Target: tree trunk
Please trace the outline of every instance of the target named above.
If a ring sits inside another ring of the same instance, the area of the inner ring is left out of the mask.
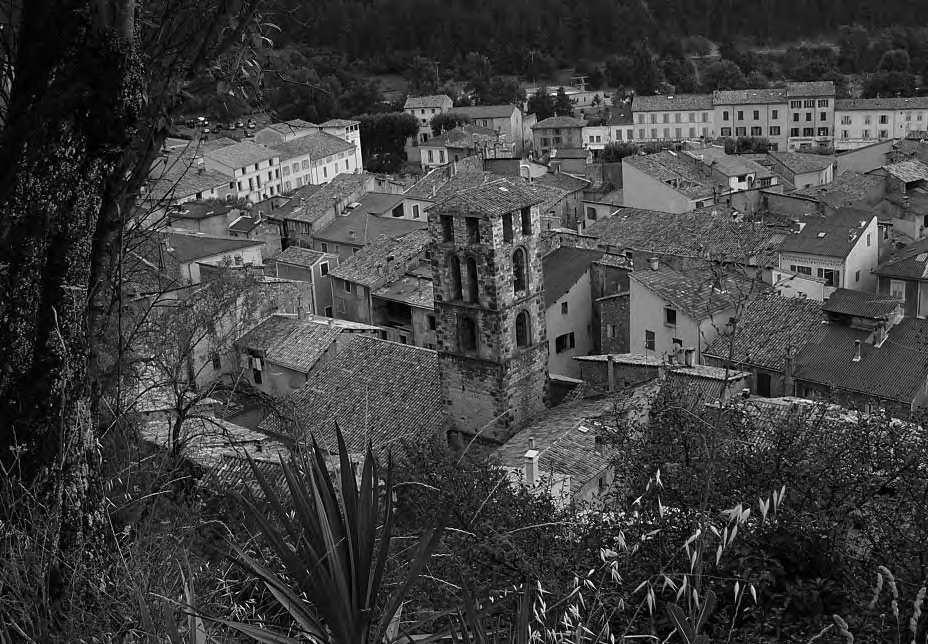
[[[99,316],[91,314],[90,299],[100,297],[110,265],[99,246],[118,242],[120,226],[118,202],[114,201],[113,178],[125,161],[145,99],[131,0],[117,4],[31,0],[23,5],[19,26],[15,70],[5,128],[0,137],[0,278],[5,296],[0,300],[0,341],[4,354],[0,375],[0,462],[51,511],[50,527],[65,549],[73,546],[93,515],[87,501],[99,453],[95,438],[95,403],[87,369],[92,351],[89,335],[91,326],[100,326]]]

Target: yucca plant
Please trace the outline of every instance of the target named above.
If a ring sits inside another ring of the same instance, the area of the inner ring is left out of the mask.
[[[340,430],[336,427],[340,466],[338,491],[326,466],[325,453],[313,439],[311,454],[281,463],[289,494],[282,495],[257,469],[253,468],[266,500],[267,514],[252,496],[245,500],[250,512],[258,523],[268,544],[284,565],[290,583],[250,556],[240,547],[234,546],[238,559],[246,569],[264,581],[271,593],[291,615],[303,636],[324,644],[378,644],[395,639],[398,623],[397,615],[403,601],[426,564],[442,533],[442,521],[424,531],[402,581],[389,596],[384,597],[383,579],[391,544],[394,518],[392,464],[389,458],[383,482],[370,445],[363,461],[359,486]],[[223,621],[229,626],[262,642],[274,643],[299,641],[255,626]]]

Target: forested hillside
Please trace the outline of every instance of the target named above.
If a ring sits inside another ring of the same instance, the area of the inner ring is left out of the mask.
[[[588,0],[580,3],[563,0],[453,0],[437,3],[427,0],[343,0],[312,4],[299,0],[276,0],[277,7],[267,16],[282,26],[282,39],[340,51],[354,59],[376,59],[387,66],[405,53],[421,53],[446,62],[467,51],[479,51],[492,59],[500,72],[523,72],[533,58],[550,55],[558,64],[586,57],[599,58],[628,48],[629,43],[648,39],[658,52],[662,43],[699,33],[719,41],[745,37],[760,42],[781,42],[837,32],[838,26],[857,23],[870,30],[893,25],[928,24],[928,3],[921,0],[889,0],[885,2],[866,2],[862,0],[650,0]]]

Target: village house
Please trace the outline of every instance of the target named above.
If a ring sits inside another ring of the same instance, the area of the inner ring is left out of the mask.
[[[470,124],[466,124],[454,128],[419,144],[420,150],[420,163],[422,168],[427,171],[439,166],[453,162],[457,162],[464,158],[477,155],[483,158],[501,156],[508,159],[512,153],[512,142],[505,145],[500,143],[499,135],[495,130]]]
[[[228,266],[234,268],[256,267],[260,269],[263,265],[263,242],[244,239],[234,239],[226,237],[212,237],[197,233],[190,233],[179,231],[170,231],[162,234],[162,243],[159,248],[160,252],[170,256],[172,265],[176,265],[176,276],[181,284],[199,284],[202,280],[201,271],[202,267],[213,267]],[[158,263],[162,266],[166,266],[167,262],[163,257]]]
[[[589,120],[582,130],[583,147],[594,152],[594,159],[608,144],[619,143],[630,143],[635,141],[633,115],[630,109],[624,105],[607,111],[604,117]]]
[[[329,182],[336,176],[343,173],[354,173],[360,170],[357,150],[354,144],[332,135],[319,132],[312,132],[272,146],[278,152],[281,165],[281,189],[284,193],[309,184],[320,184]]]
[[[661,265],[655,257],[646,269],[633,271],[629,276],[629,345],[631,353],[656,356],[667,362],[682,362],[685,350],[694,349],[696,363],[700,362],[703,351],[729,323],[739,303],[760,289],[760,284],[744,283],[731,277],[717,275],[712,271],[682,273]]]
[[[190,201],[165,208],[162,219],[157,223],[171,228],[184,230],[216,237],[227,235],[230,223],[239,217],[245,211],[236,204],[218,200]]]
[[[830,294],[830,289],[845,288],[873,292],[876,280],[873,272],[878,266],[878,236],[877,217],[872,211],[853,208],[839,208],[832,214],[824,216],[812,215],[797,221],[791,233],[785,236],[780,249],[779,268],[805,275],[814,275],[825,280],[826,295]]]
[[[877,293],[884,297],[892,297],[903,302],[905,316],[924,318],[928,317],[928,239],[923,239],[895,251],[876,268],[877,284]]]
[[[778,175],[787,180],[789,186],[800,189],[824,185],[832,182],[834,178],[835,161],[833,157],[814,154],[780,151],[772,151],[767,154]]]
[[[363,168],[362,147],[360,131],[360,122],[348,119],[331,119],[324,122],[318,126],[318,130],[323,133],[336,137],[351,143],[354,147],[354,156],[353,163],[354,167],[359,169]]]
[[[787,98],[789,102],[789,137],[787,143],[787,150],[808,150],[814,148],[831,148],[834,143],[835,86],[833,81],[816,81],[812,82],[793,82],[787,84]]]
[[[925,237],[928,226],[928,164],[916,158],[887,164],[874,173],[885,177],[885,194],[886,206],[881,214],[881,220],[891,225],[892,234],[898,239],[918,240]]]
[[[317,250],[334,254],[346,260],[379,237],[397,238],[413,231],[424,229],[427,225],[425,219],[411,219],[375,216],[352,206],[347,212],[335,218],[325,227],[313,234],[312,247]]]
[[[310,303],[308,307],[313,314],[333,317],[331,284],[328,278],[329,270],[338,264],[340,258],[336,255],[296,246],[290,246],[275,257],[271,266],[266,267],[266,273],[272,274],[277,277],[307,284],[310,295]]]
[[[549,348],[548,371],[552,379],[576,380],[580,374],[579,366],[572,358],[578,355],[585,355],[591,352],[596,344],[593,335],[593,314],[591,272],[593,262],[602,258],[602,253],[597,251],[566,247],[559,247],[545,255],[542,260],[545,294],[545,314]]]
[[[278,144],[291,141],[319,130],[316,124],[300,119],[293,119],[285,122],[273,123],[255,132],[254,141],[260,144],[272,147]]]
[[[424,143],[432,137],[431,120],[435,115],[452,111],[453,101],[449,96],[442,94],[416,97],[409,96],[406,100],[403,108],[404,112],[413,116],[419,125],[418,137],[415,143]]]
[[[191,201],[214,200],[229,200],[235,195],[234,184],[230,173],[207,166],[201,153],[186,146],[167,152],[156,159],[151,168],[148,181],[141,191],[141,198],[146,207],[158,207],[183,204]]]
[[[502,105],[481,105],[456,107],[452,111],[469,119],[472,124],[493,130],[499,135],[499,140],[506,148],[510,149],[514,158],[521,157],[525,149],[525,143],[523,135],[523,117],[521,109],[514,105],[506,104]]]
[[[548,213],[552,211],[560,219],[559,226],[572,228],[576,229],[583,221],[583,212],[581,203],[584,195],[584,190],[590,186],[590,181],[584,178],[562,170],[559,165],[555,165],[552,170],[535,179],[534,183],[543,186],[556,189],[563,194],[551,207],[545,207],[543,212]]]
[[[279,152],[249,140],[205,151],[203,157],[204,163],[207,168],[227,174],[233,179],[228,184],[234,198],[257,202],[280,193],[281,189]]]
[[[714,91],[712,98],[714,113],[714,119],[719,129],[719,136],[723,138],[752,137],[767,139],[771,150],[786,150],[788,139],[788,101],[786,88],[774,88],[770,89],[754,89]]]
[[[583,120],[568,116],[552,116],[536,123],[532,128],[533,143],[534,151],[540,155],[551,155],[553,151],[565,149],[583,149],[583,128],[587,123]]]
[[[836,99],[835,104],[835,149],[840,150],[854,149],[890,139],[904,139],[911,132],[919,132],[928,130],[928,97],[888,97],[886,98],[854,99]]]
[[[679,141],[687,137],[691,128],[695,128],[698,137],[704,140],[716,138],[716,126],[714,122],[714,108],[711,94],[679,94],[677,95],[636,95],[633,100],[631,109],[634,116],[637,141]]]

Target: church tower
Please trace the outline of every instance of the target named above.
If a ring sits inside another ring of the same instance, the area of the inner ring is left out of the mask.
[[[438,350],[443,403],[455,430],[471,435],[481,431],[481,436],[503,441],[517,431],[527,420],[545,409],[548,385],[546,336],[541,254],[539,248],[540,218],[538,204],[543,200],[526,185],[503,178],[463,190],[429,210],[429,227],[433,237],[432,263]]]

